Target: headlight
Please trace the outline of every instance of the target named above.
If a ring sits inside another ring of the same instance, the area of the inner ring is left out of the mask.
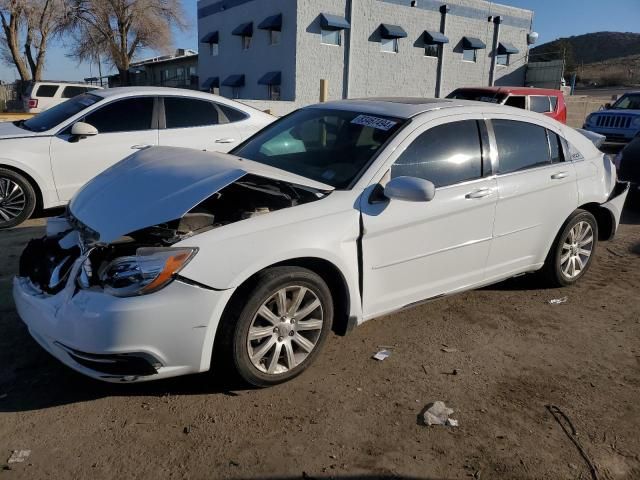
[[[592,114],[591,114],[587,116],[585,123],[587,124],[591,124],[591,121],[594,115]]]
[[[635,127],[640,127],[640,117],[637,117],[632,120],[632,125]]]
[[[106,292],[119,297],[127,297],[143,295],[158,291],[170,283],[178,272],[182,270],[197,253],[198,248],[139,248],[134,256],[130,256],[117,258],[104,267],[99,273],[99,278]]]

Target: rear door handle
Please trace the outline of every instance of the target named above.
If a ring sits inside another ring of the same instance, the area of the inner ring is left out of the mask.
[[[552,175],[551,174],[551,179],[553,180],[557,180],[566,178],[568,176],[568,172],[562,171],[564,172],[559,172]]]
[[[135,145],[131,146],[131,149],[140,150],[141,150],[152,147],[151,146],[151,145],[146,144],[144,145]]]
[[[479,199],[487,197],[492,195],[493,194],[493,190],[489,188],[483,188],[481,189],[475,190],[467,194],[466,197],[468,199]]]
[[[237,141],[233,138],[223,138],[215,140],[215,143],[220,144],[225,144],[234,143]]]

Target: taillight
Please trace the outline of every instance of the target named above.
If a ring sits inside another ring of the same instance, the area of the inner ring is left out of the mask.
[[[28,103],[28,107],[31,109],[39,107],[38,106],[38,99],[29,99]]]

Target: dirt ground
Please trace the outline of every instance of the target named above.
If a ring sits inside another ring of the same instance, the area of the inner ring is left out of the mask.
[[[14,311],[10,289],[21,249],[29,238],[42,234],[42,220],[33,221],[24,227],[0,233],[0,248],[4,260],[0,265],[0,479],[224,478],[241,479],[357,478],[450,479],[592,479],[584,459],[544,406],[554,404],[569,416],[588,457],[597,465],[599,479],[640,479],[640,210],[627,209],[616,241],[600,245],[593,268],[577,287],[557,290],[540,289],[533,277],[522,277],[491,287],[451,297],[367,323],[346,337],[331,337],[317,363],[298,379],[275,388],[254,391],[205,375],[141,385],[114,386],[87,379],[61,365],[35,344]],[[426,404],[441,399],[454,409],[459,428],[421,426],[417,418]],[[24,463],[6,463],[14,449],[32,451]],[[381,363],[370,358],[382,346],[392,346],[392,355]],[[566,304],[550,305],[548,300],[568,296]],[[458,351],[442,352],[444,344]]]

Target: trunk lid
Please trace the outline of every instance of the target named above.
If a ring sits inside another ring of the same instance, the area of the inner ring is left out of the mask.
[[[81,223],[95,232],[100,243],[109,243],[123,236],[141,229],[179,219],[207,198],[248,174],[274,179],[322,191],[332,191],[333,187],[272,167],[231,155],[213,152],[206,152],[183,148],[167,147],[154,147],[139,152],[123,160],[88,182],[72,199],[69,206],[70,212]]]

